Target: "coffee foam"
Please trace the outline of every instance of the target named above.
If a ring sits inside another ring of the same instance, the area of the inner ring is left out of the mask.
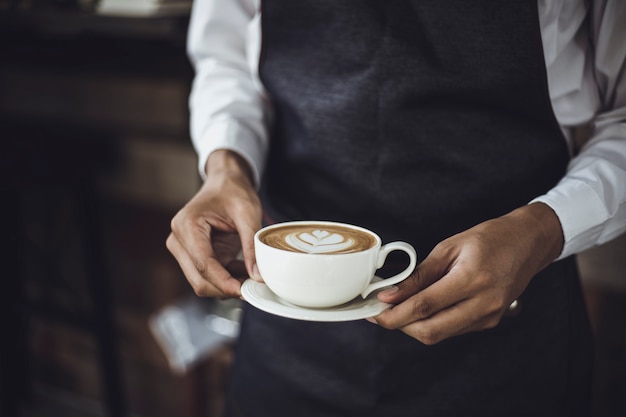
[[[281,249],[296,252],[315,254],[339,254],[357,252],[368,249],[375,245],[376,239],[370,233],[338,225],[300,224],[302,225],[289,225],[268,230],[260,235],[260,240],[270,246]]]

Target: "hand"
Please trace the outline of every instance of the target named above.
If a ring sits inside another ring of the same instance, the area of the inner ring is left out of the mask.
[[[388,329],[398,329],[426,344],[435,344],[447,338],[469,332],[484,330],[495,327],[512,302],[520,296],[534,275],[559,256],[564,241],[558,217],[548,206],[541,203],[535,203],[521,208],[499,218],[487,221],[439,243],[409,278],[394,288],[381,292],[378,296],[381,301],[397,305],[370,320]]]
[[[260,228],[262,212],[260,202],[253,185],[247,163],[233,152],[224,150],[213,152],[207,163],[207,179],[197,194],[176,214],[171,223],[172,231],[166,242],[168,250],[174,255],[187,279],[197,295],[225,298],[240,297],[241,282],[248,276],[260,279],[256,267],[253,238],[256,231]],[[239,252],[243,253],[244,263],[238,258]]]

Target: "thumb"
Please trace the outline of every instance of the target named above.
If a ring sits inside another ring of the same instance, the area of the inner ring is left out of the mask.
[[[262,283],[262,279],[257,268],[256,263],[254,240],[255,232],[260,229],[260,222],[258,225],[244,224],[238,226],[238,230],[241,242],[242,251],[247,272],[251,278]]]
[[[420,263],[409,277],[396,286],[383,291],[378,294],[379,300],[388,303],[396,304],[404,301],[415,294],[431,285],[442,277],[447,271],[449,263],[447,259],[440,253],[433,251]]]

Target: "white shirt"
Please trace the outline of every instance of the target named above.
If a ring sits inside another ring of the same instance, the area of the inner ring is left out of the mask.
[[[596,0],[591,7],[583,0],[538,0],[541,28],[551,101],[556,117],[564,132],[572,157],[565,176],[552,190],[533,200],[547,203],[560,218],[565,240],[561,258],[613,239],[626,231],[626,74],[626,0]],[[191,138],[198,155],[200,174],[204,177],[204,168],[209,154],[218,149],[235,150],[251,164],[257,186],[264,170],[269,144],[267,127],[272,118],[272,109],[259,78],[258,67],[261,41],[260,0],[194,0],[188,36],[188,53],[196,71],[189,102]],[[579,150],[572,132],[578,126],[589,126],[590,138]]]

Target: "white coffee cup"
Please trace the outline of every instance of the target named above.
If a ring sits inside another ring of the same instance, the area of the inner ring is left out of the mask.
[[[279,223],[265,227],[257,232],[254,236],[256,259],[260,274],[269,289],[283,300],[299,306],[311,308],[325,308],[337,306],[350,301],[359,296],[366,298],[372,291],[401,282],[412,273],[416,265],[417,257],[415,249],[407,242],[393,242],[383,245],[380,237],[375,233],[362,227],[343,223],[320,221],[296,221]],[[398,274],[383,280],[373,280],[376,271],[383,266],[388,255],[391,251],[403,251],[409,255],[409,263],[406,269]]]

